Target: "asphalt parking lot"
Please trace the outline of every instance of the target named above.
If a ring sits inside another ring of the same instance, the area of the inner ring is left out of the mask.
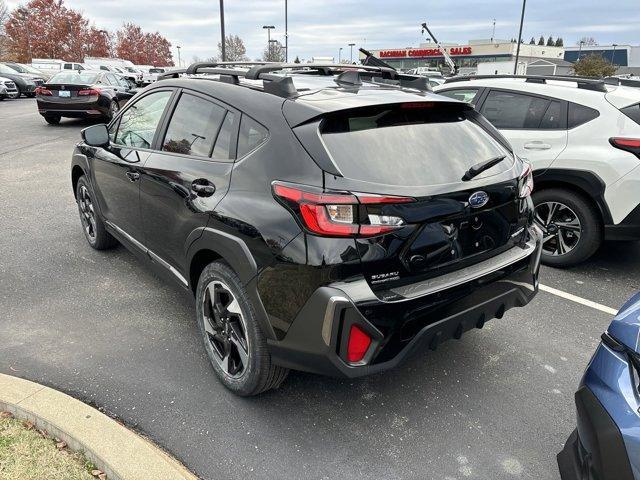
[[[419,354],[395,370],[377,376],[346,381],[293,372],[280,389],[249,400],[236,397],[216,382],[197,331],[192,298],[155,277],[122,247],[106,252],[92,251],[83,238],[70,184],[69,157],[85,121],[65,120],[58,126],[48,126],[37,113],[34,99],[0,102],[0,372],[34,380],[61,390],[113,414],[160,444],[204,479],[286,478],[483,479],[558,479],[555,456],[575,426],[573,394],[601,333],[612,319],[610,314],[543,291],[531,304],[443,346],[436,351]],[[615,309],[640,287],[640,243],[606,243],[590,262],[572,270],[542,269],[541,283]]]

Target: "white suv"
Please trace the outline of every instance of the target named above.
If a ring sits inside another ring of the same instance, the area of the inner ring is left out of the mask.
[[[543,260],[546,264],[562,267],[574,265],[587,259],[595,252],[603,240],[640,240],[640,88],[610,85],[600,81],[570,77],[551,77],[477,76],[449,79],[444,85],[433,88],[437,93],[471,103],[508,139],[517,155],[531,163],[534,168],[536,219],[545,233]]]

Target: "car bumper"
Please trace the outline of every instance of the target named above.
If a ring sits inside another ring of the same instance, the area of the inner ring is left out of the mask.
[[[605,240],[640,240],[640,205],[639,203],[620,224],[614,225],[605,225]]]
[[[108,114],[108,106],[103,105],[99,99],[90,99],[87,101],[74,101],[75,99],[69,102],[49,101],[43,100],[38,96],[38,111],[42,116],[49,115],[58,115],[64,117],[74,118],[95,117],[100,117]]]
[[[457,272],[465,281],[451,284],[446,276],[427,285],[416,286],[426,294],[388,303],[380,299],[372,292],[364,278],[353,281],[336,283],[317,289],[298,314],[282,340],[268,340],[273,361],[278,365],[325,375],[348,378],[368,375],[395,367],[407,358],[411,353],[428,348],[435,350],[442,342],[452,338],[459,339],[465,332],[475,328],[482,328],[486,322],[494,318],[501,318],[508,309],[525,305],[537,294],[542,236],[539,230],[532,226],[529,240],[513,263],[499,263],[499,258],[489,259],[474,270]],[[354,323],[370,335],[372,342],[363,360],[354,365],[346,361],[347,332]]]

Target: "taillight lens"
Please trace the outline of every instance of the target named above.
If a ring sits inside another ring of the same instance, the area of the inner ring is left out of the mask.
[[[101,91],[102,90],[95,88],[91,88],[93,89],[87,89],[79,90],[78,92],[78,96],[95,96],[100,95]]]
[[[323,236],[342,237],[368,237],[383,234],[404,226],[404,221],[401,217],[386,215],[373,215],[361,214],[360,207],[366,205],[379,205],[409,203],[416,200],[410,197],[390,196],[344,192],[325,192],[313,187],[289,184],[281,182],[273,182],[273,191],[275,196],[295,213],[302,221],[307,229],[312,233]]]
[[[614,137],[609,139],[610,144],[614,147],[634,154],[640,158],[640,139],[626,138]]]
[[[347,346],[347,361],[351,363],[357,363],[363,360],[371,344],[372,338],[357,325],[355,324],[351,326]]]
[[[533,177],[532,168],[531,164],[524,162],[524,168],[522,173],[520,177],[520,181],[519,198],[523,199],[529,197],[533,191],[534,185]]]
[[[36,95],[49,96],[53,95],[52,94],[51,90],[45,87],[39,86],[40,87],[36,87],[35,91]]]

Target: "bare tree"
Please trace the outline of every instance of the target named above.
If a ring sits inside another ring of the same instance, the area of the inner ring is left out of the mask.
[[[582,44],[586,46],[596,46],[599,44],[598,43],[594,37],[583,37],[575,43],[578,44],[576,45]]]
[[[246,54],[246,48],[243,41],[239,36],[235,35],[225,36],[225,53],[227,61],[248,61],[249,59]],[[221,42],[218,42],[218,50],[219,54],[218,57],[222,59],[221,46],[222,48]]]
[[[5,0],[0,0],[0,60],[4,57],[7,52],[7,39],[5,31],[5,23],[9,17],[9,10]]]
[[[285,53],[284,46],[280,42],[276,40],[272,40],[270,44],[264,49],[262,60],[269,62],[285,62]]]

